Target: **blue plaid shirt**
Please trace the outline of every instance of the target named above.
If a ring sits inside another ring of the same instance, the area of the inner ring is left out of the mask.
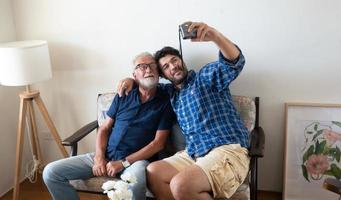
[[[179,90],[169,84],[166,87],[171,96],[171,102],[173,109],[176,113],[179,124],[182,129],[185,136],[187,153],[193,158],[202,156],[215,147],[227,144],[239,144],[243,147],[248,147],[248,131],[240,117],[233,103],[229,88],[230,83],[239,75],[245,63],[245,59],[241,52],[237,61],[233,63],[226,59],[219,51],[219,60],[205,65],[199,72],[189,71],[188,75],[181,89]]]

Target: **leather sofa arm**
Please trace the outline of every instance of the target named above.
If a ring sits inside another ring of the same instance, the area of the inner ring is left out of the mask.
[[[62,144],[65,146],[73,146],[77,144],[78,142],[79,141],[94,130],[98,127],[98,123],[97,120],[94,121],[84,126],[74,133],[69,137],[62,141]]]
[[[249,156],[252,157],[263,157],[264,155],[265,137],[264,131],[261,127],[257,127],[253,129],[250,135],[251,137],[251,139],[249,151]]]

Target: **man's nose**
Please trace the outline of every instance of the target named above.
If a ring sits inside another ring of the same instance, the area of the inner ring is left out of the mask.
[[[148,65],[145,70],[145,72],[151,72],[152,70],[151,71],[151,66]]]
[[[177,67],[178,66],[173,63],[169,63],[169,66],[171,70],[173,70],[177,68]]]

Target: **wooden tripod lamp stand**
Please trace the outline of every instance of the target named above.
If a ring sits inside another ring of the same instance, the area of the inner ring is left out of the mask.
[[[1,85],[14,86],[26,86],[26,91],[24,91],[19,94],[20,100],[20,105],[18,127],[17,132],[16,155],[16,160],[14,184],[13,200],[17,200],[19,196],[20,174],[21,168],[22,154],[24,141],[25,123],[26,116],[29,117],[30,130],[32,153],[41,164],[42,160],[37,131],[36,121],[33,106],[33,102],[36,103],[52,135],[64,157],[67,157],[68,154],[61,142],[61,140],[55,127],[43,102],[38,91],[32,91],[30,88],[30,84],[46,80],[52,77],[50,60],[47,41],[34,40],[32,41],[21,41],[5,43],[0,44],[0,81]]]

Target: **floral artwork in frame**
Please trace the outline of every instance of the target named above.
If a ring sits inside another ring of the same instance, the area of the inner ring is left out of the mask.
[[[326,178],[341,179],[341,104],[298,103],[286,103],[286,124],[285,157],[283,193],[283,199],[288,200],[318,200],[325,199],[336,200],[340,197],[337,194],[323,188],[323,182]]]

